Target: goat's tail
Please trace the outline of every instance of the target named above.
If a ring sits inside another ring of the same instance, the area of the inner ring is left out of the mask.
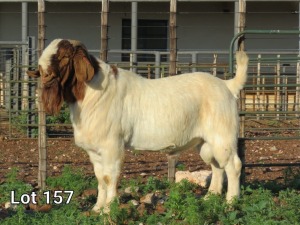
[[[236,97],[239,95],[239,92],[243,87],[246,82],[247,78],[248,59],[248,58],[247,54],[243,51],[238,51],[240,52],[236,52],[236,58],[237,64],[236,75],[233,79],[225,81],[227,86],[233,95]]]

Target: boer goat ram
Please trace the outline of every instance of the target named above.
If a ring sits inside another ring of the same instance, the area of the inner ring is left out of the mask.
[[[75,140],[76,144],[86,150],[94,167],[94,171],[98,181],[98,195],[96,204],[92,210],[99,212],[102,207],[107,207],[117,193],[117,182],[122,164],[125,148],[153,151],[165,151],[171,155],[192,145],[198,148],[203,161],[211,165],[213,173],[209,191],[213,193],[221,193],[222,189],[224,170],[227,175],[228,182],[227,201],[240,194],[239,178],[242,164],[237,154],[238,114],[236,99],[246,80],[247,76],[248,56],[243,52],[237,52],[237,70],[235,78],[228,80],[221,80],[207,73],[199,72],[153,80],[145,79],[135,73],[106,64],[89,54],[85,46],[80,41],[57,39],[52,41],[44,51],[39,60],[38,71],[28,71],[29,75],[35,78],[41,76],[43,85],[42,94],[42,99],[46,112],[50,114],[56,114],[60,111],[63,101],[67,102],[70,108]]]

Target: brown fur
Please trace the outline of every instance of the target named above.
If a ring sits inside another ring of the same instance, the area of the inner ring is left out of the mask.
[[[57,79],[54,79],[50,86],[46,86],[45,84],[42,90],[42,101],[46,112],[52,115],[54,115],[58,114],[63,103],[63,99],[64,100],[62,95],[61,86],[58,81]]]
[[[115,65],[111,65],[112,70],[115,76],[117,76],[119,72],[118,69]]]
[[[35,78],[41,76],[43,85],[42,94],[42,99],[44,106],[46,112],[50,114],[56,114],[59,112],[63,102],[72,103],[83,100],[85,92],[85,82],[90,81],[99,70],[99,66],[97,61],[94,56],[89,55],[84,45],[77,41],[61,40],[58,45],[58,49],[56,54],[51,57],[51,64],[47,69],[47,71],[43,71],[39,65],[39,70],[35,71],[28,71],[27,74]]]

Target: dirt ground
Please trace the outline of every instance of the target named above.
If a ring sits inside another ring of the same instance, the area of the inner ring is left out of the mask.
[[[37,184],[38,164],[38,145],[36,139],[11,140],[6,137],[4,132],[0,130],[0,184],[5,182],[5,177],[7,173],[11,168],[16,167],[19,169],[19,178],[33,185]],[[250,140],[245,142],[245,161],[247,164],[252,163],[298,163],[298,170],[300,161],[300,140],[282,140],[274,141]],[[47,143],[48,147],[48,176],[54,176],[60,174],[64,165],[68,164],[78,168],[82,168],[87,175],[93,175],[93,169],[86,152],[76,146],[73,139],[68,140],[58,139],[48,139]],[[140,151],[141,152],[133,152],[126,149],[125,160],[122,170],[121,177],[126,179],[139,177],[146,178],[150,176],[163,177],[167,177],[167,158],[165,154],[156,152],[152,153]],[[250,168],[246,168],[246,181],[260,180],[261,181],[269,181],[273,180],[282,181],[285,179],[285,172],[287,167],[283,167],[267,166],[269,167]],[[205,169],[210,169],[209,166],[205,165],[201,159],[198,152],[193,150],[189,150],[180,154],[179,162],[185,170],[193,171]]]

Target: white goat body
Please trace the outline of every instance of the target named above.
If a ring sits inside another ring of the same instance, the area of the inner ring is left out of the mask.
[[[241,162],[237,154],[238,112],[235,98],[246,81],[248,58],[244,52],[237,53],[237,70],[235,78],[228,80],[221,80],[207,73],[199,72],[152,80],[146,79],[132,72],[111,66],[90,56],[83,45],[78,42],[58,39],[52,42],[43,53],[39,61],[39,70],[34,73],[35,78],[40,75],[50,84],[45,83],[46,88],[44,104],[49,108],[49,112],[56,112],[61,106],[54,106],[55,110],[51,110],[52,104],[62,104],[58,100],[51,100],[52,93],[61,92],[61,98],[69,103],[76,144],[86,150],[94,167],[95,174],[98,180],[98,197],[97,202],[93,210],[98,211],[103,207],[107,206],[116,195],[117,182],[121,167],[125,148],[155,151],[159,150],[174,153],[196,145],[204,161],[211,165],[213,173],[209,191],[215,193],[221,193],[222,189],[224,169],[228,178],[228,185],[227,200],[230,201],[240,193],[239,181]],[[74,53],[68,55],[70,59],[67,63],[62,61],[67,57],[61,57],[63,51]],[[76,54],[80,55],[75,60]],[[82,78],[80,73],[85,73]],[[58,62],[54,63],[53,58]],[[57,88],[55,83],[57,79]]]

